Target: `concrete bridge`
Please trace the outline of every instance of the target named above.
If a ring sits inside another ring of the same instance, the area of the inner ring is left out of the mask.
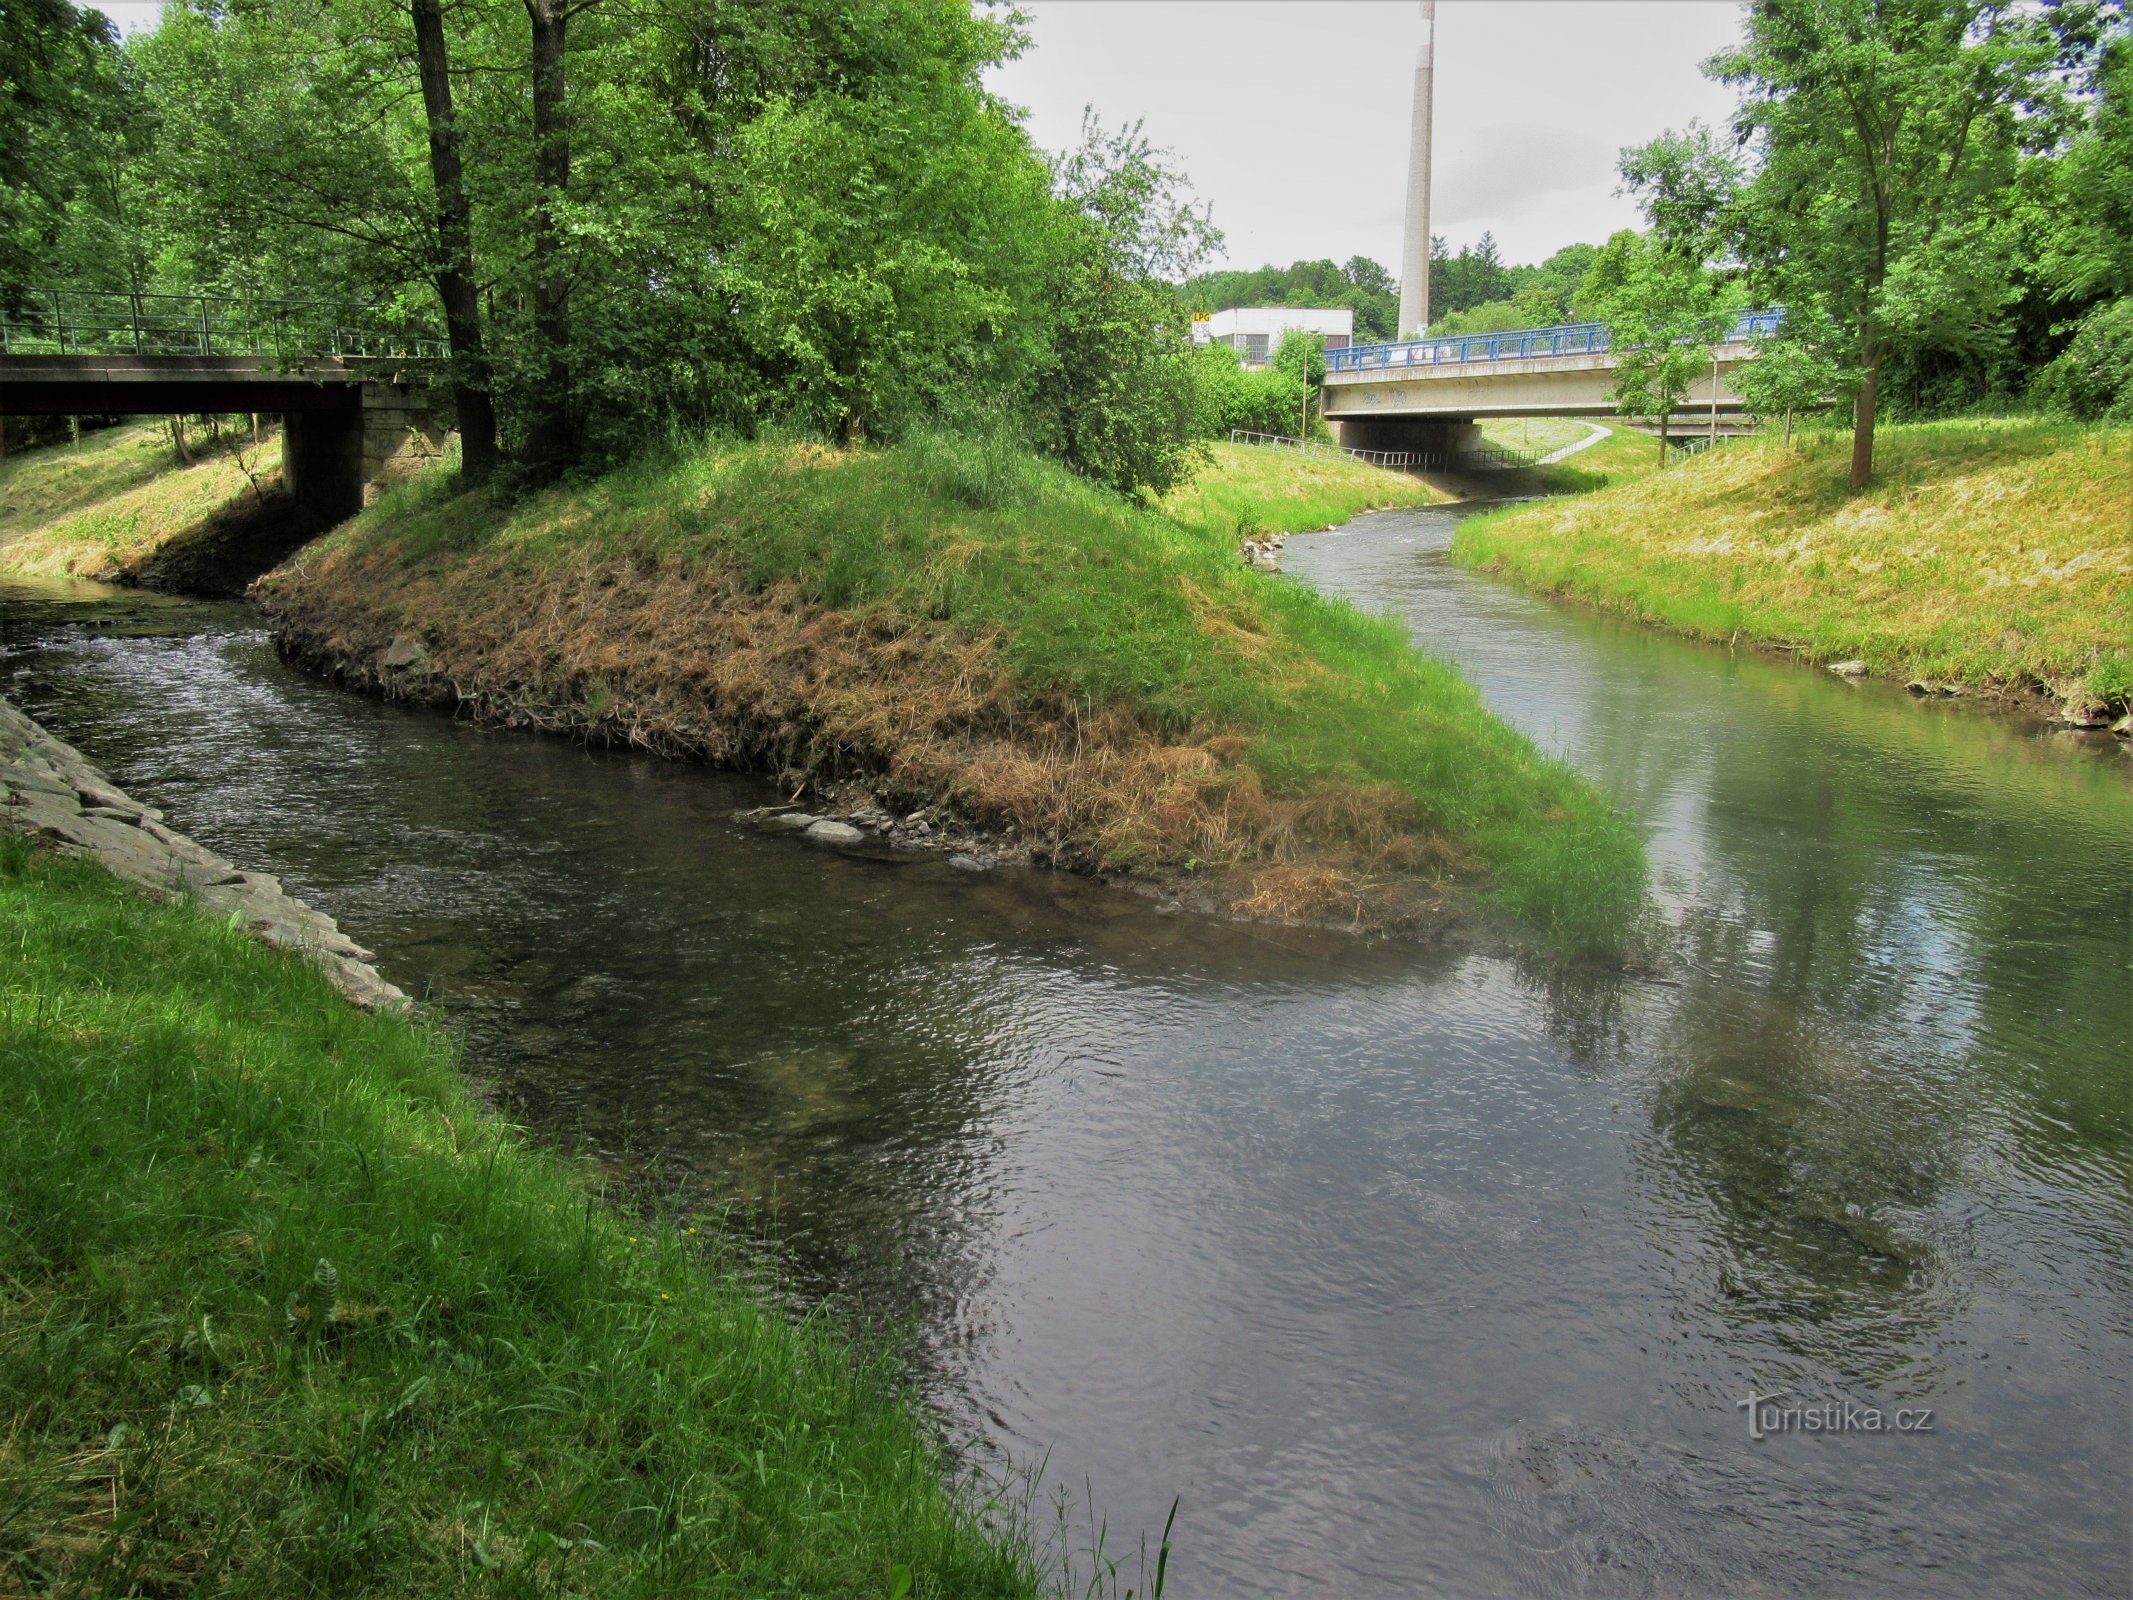
[[[443,351],[432,340],[354,331],[313,303],[245,301],[233,297],[78,294],[32,295],[26,310],[0,317],[0,415],[160,415],[210,413],[271,413],[283,418],[284,482],[300,503],[327,524],[339,522],[376,498],[382,488],[442,454],[449,421],[444,386],[429,381]]]
[[[1480,418],[1617,415],[1607,393],[1615,360],[1604,324],[1577,324],[1352,347],[1328,352],[1322,414],[1345,446],[1374,450],[1462,451],[1474,448]],[[1696,381],[1674,414],[1673,430],[1684,435],[1707,427],[1714,412],[1732,432],[1744,417],[1743,403],[1729,381],[1732,371],[1755,354],[1755,340],[1777,328],[1780,311],[1744,312],[1714,351],[1713,367]]]

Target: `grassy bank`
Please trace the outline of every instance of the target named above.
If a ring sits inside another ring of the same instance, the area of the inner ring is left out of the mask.
[[[1235,541],[1258,535],[1298,533],[1333,526],[1367,510],[1442,502],[1450,497],[1415,478],[1371,468],[1336,453],[1307,453],[1275,447],[1238,446],[1214,444],[1211,461],[1192,481],[1168,495],[1160,507],[1167,516],[1195,530]]]
[[[1170,875],[1246,915],[1412,926],[1482,892],[1573,949],[1610,947],[1641,898],[1641,852],[1632,831],[1586,784],[1489,714],[1456,671],[1411,649],[1401,628],[1239,563],[1236,526],[1308,526],[1417,487],[1338,461],[1308,468],[1242,451],[1161,516],[1003,446],[929,435],[889,451],[840,453],[806,445],[701,448],[505,507],[450,494],[441,476],[403,488],[262,582],[289,652],[364,684],[529,723],[784,773],[795,788],[836,776],[862,778],[900,811],[931,804],[1029,843],[1035,857],[1064,865]]]
[[[2072,702],[2123,707],[2133,671],[2133,432],[2030,421],[1969,421],[1885,427],[1877,438],[1875,486],[1856,499],[1845,492],[1848,435],[1813,434],[1791,450],[1773,441],[1746,441],[1574,500],[1520,507],[1465,522],[1454,540],[1457,559],[1706,639],[1751,641],[1818,661],[1863,660],[1870,672],[1987,692],[2043,687]]]
[[[530,1147],[467,1100],[446,1043],[416,1022],[355,1012],[311,969],[185,907],[150,904],[98,870],[0,841],[0,1096],[0,1446],[0,1594],[459,1595],[897,1595],[1020,1595],[1036,1588],[1028,1561],[985,1537],[942,1489],[941,1461],[885,1376],[818,1323],[795,1326],[721,1266],[693,1231],[638,1228],[594,1200],[576,1169]]]
[[[225,430],[217,440],[200,431],[191,443],[192,464],[180,462],[162,423],[136,423],[84,434],[79,444],[55,445],[21,453],[0,464],[0,572],[205,589],[241,588],[220,573],[227,551],[266,542],[283,550],[315,531],[281,489],[280,435],[272,431],[255,447],[247,434]]]

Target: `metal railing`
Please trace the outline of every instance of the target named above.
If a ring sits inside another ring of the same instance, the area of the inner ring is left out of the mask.
[[[1340,446],[1321,441],[1303,441],[1291,437],[1244,430],[1230,430],[1230,443],[1295,450],[1301,453],[1344,456],[1388,469],[1416,472],[1437,471],[1483,471],[1514,470],[1537,465],[1540,454],[1497,448],[1419,452],[1385,451]]]
[[[1606,325],[1594,322],[1390,343],[1355,345],[1325,352],[1328,373],[1596,354],[1604,354],[1610,349]],[[1782,307],[1741,313],[1722,342],[1739,343],[1774,332],[1783,317]]]
[[[258,356],[287,362],[334,357],[442,358],[446,353],[444,341],[426,333],[385,327],[377,309],[353,303],[204,294],[138,294],[116,291],[40,290],[27,292],[15,308],[0,308],[0,355]]]

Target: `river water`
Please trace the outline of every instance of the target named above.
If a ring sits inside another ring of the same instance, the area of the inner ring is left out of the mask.
[[[981,1458],[1030,1466],[1108,1515],[1112,1551],[1180,1502],[1170,1593],[1183,1595],[2123,1593],[2133,1448],[2133,764],[2110,742],[1682,642],[1536,600],[1447,564],[1450,511],[1386,512],[1289,544],[1295,576],[1399,616],[1467,671],[1494,708],[1602,783],[1644,826],[1675,951],[1652,977],[1571,976],[1498,958],[1206,923],[1053,874],[957,872],[936,861],[828,851],[731,822],[761,786],[696,768],[473,727],[345,694],[281,666],[248,609],[88,591],[0,592],[0,689],[206,843],[329,909],[402,988],[432,996],[467,1039],[469,1065],[520,1121],[649,1175],[685,1207],[720,1206],[789,1265],[797,1290],[908,1333],[914,1375]],[[1852,1431],[1750,1433],[1749,1395],[1796,1408],[1851,1407]]]

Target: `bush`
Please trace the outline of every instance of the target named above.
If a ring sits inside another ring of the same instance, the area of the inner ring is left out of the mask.
[[[2071,343],[2053,362],[2037,374],[2030,387],[2030,399],[2050,413],[2086,420],[2133,421],[2133,297],[2124,297],[2096,307],[2082,319]]]

